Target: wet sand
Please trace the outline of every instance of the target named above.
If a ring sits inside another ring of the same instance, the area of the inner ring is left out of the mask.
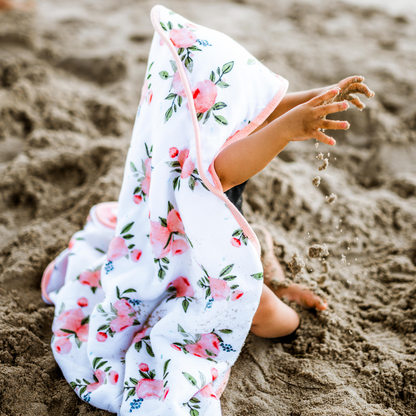
[[[340,115],[352,124],[348,131],[333,134],[338,144],[332,147],[310,141],[290,144],[268,167],[247,183],[243,208],[249,222],[267,225],[275,239],[275,251],[290,281],[293,277],[288,265],[296,249],[305,261],[305,270],[293,278],[312,287],[328,299],[328,311],[315,313],[294,305],[303,322],[294,339],[266,340],[250,335],[234,368],[222,401],[224,416],[247,415],[311,416],[416,415],[416,7],[412,2],[384,2],[284,0],[269,3],[265,0],[216,1],[203,4],[175,0],[162,3],[193,21],[223,31],[238,41],[274,71],[290,80],[289,92],[334,84],[346,76],[360,74],[376,95],[362,112],[352,108]],[[40,281],[44,268],[68,243],[72,234],[82,227],[91,205],[118,198],[126,154],[143,81],[152,34],[149,13],[156,1],[109,1],[75,0],[71,2],[39,0],[33,12],[11,11],[0,13],[0,416],[110,415],[79,400],[56,365],[50,348],[51,328],[54,309],[41,302]],[[324,257],[309,258],[308,249],[315,244],[326,245],[330,254]],[[327,169],[318,171],[323,162],[315,157],[322,152],[329,162]],[[330,205],[325,198],[334,192],[338,199]],[[322,177],[318,188],[311,183],[318,174]]]

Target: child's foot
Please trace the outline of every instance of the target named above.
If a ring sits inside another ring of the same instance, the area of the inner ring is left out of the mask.
[[[305,308],[314,308],[319,311],[325,310],[327,307],[327,302],[317,295],[312,290],[301,284],[292,283],[287,287],[274,285],[271,288],[276,295],[280,298],[285,297],[290,301],[294,301],[300,305]]]
[[[285,297],[290,301],[294,301],[305,308],[314,308],[320,311],[327,309],[327,303],[311,290],[304,285],[292,283],[288,286],[279,284],[285,280],[285,274],[279,262],[274,254],[273,243],[273,239],[269,231],[264,226],[256,224],[252,227],[258,237],[261,247],[261,259],[263,266],[264,282],[275,294],[279,298]]]
[[[271,235],[267,229],[261,225],[257,224],[252,227],[256,234],[259,240],[261,248],[261,259],[263,266],[264,282],[268,287],[272,281],[284,281],[285,275],[283,270],[279,262],[274,254],[273,239]]]

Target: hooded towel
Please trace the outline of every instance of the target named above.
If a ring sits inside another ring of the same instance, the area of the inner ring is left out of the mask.
[[[247,335],[262,292],[262,267],[258,240],[243,216],[226,197],[213,167],[216,155],[229,144],[245,137],[261,124],[277,106],[287,89],[287,81],[269,70],[236,42],[224,34],[190,22],[185,18],[161,6],[155,6],[150,15],[156,32],[152,42],[142,94],[127,159],[119,202],[99,204],[91,209],[85,228],[74,235],[69,246],[47,269],[42,280],[43,300],[56,306],[51,345],[55,358],[68,382],[79,397],[97,407],[122,415],[134,414],[150,416],[216,416],[221,414],[219,396]]]

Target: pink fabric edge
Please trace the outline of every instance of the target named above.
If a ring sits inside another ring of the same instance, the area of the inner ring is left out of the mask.
[[[55,260],[53,260],[47,267],[44,272],[42,277],[41,284],[41,291],[44,298],[52,304],[54,304],[53,303],[49,296],[47,292],[47,288],[55,265]]]
[[[282,78],[283,82],[282,87],[266,107],[254,120],[231,139],[229,143],[225,143],[215,157],[209,168],[209,171],[213,178],[214,186],[206,177],[202,167],[200,132],[192,92],[184,69],[174,46],[160,25],[159,12],[162,6],[156,4],[151,11],[151,21],[154,28],[164,41],[170,50],[177,65],[181,80],[183,84],[194,129],[197,155],[197,161],[199,173],[204,183],[209,190],[226,204],[237,221],[244,233],[250,240],[254,246],[259,257],[261,253],[260,245],[256,235],[246,220],[231,201],[224,195],[221,183],[213,167],[213,164],[220,151],[226,146],[246,136],[263,122],[271,113],[281,100],[286,92],[288,86],[288,82]]]

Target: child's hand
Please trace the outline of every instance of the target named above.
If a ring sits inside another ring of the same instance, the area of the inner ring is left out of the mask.
[[[371,98],[375,95],[373,91],[371,91],[367,85],[363,83],[365,77],[359,76],[351,76],[342,80],[337,84],[327,87],[322,88],[317,90],[317,95],[320,95],[330,89],[339,88],[340,92],[333,101],[339,101],[348,100],[353,104],[360,110],[365,109],[365,104],[361,102],[361,100],[355,94],[359,93],[364,95],[368,98]]]
[[[336,120],[326,120],[325,116],[329,114],[345,111],[349,106],[348,101],[337,102],[333,102],[335,98],[340,92],[340,88],[336,87],[310,100],[303,104],[297,106],[283,115],[281,118],[285,123],[287,136],[290,141],[301,141],[313,138],[329,145],[335,145],[336,141],[322,132],[320,129],[345,130],[350,127],[349,122]],[[332,100],[331,105],[326,103]]]

